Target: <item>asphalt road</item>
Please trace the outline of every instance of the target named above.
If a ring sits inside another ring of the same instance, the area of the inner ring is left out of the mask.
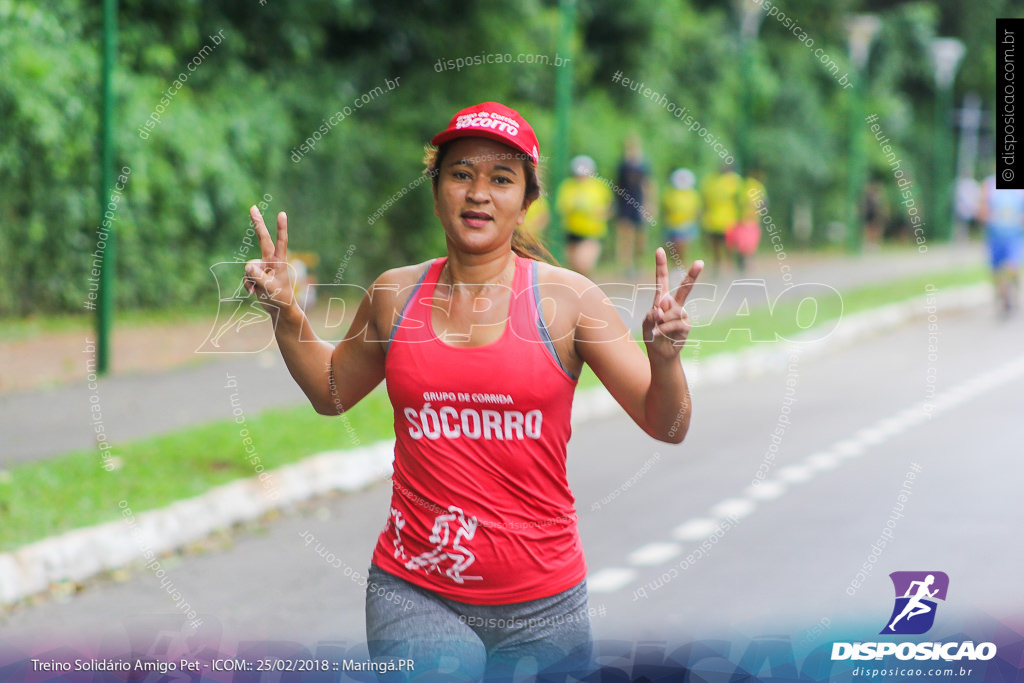
[[[1024,498],[1020,494],[1020,397],[1024,382],[1024,318],[1001,324],[988,308],[958,315],[939,314],[930,333],[925,319],[826,356],[780,364],[779,372],[723,386],[695,387],[692,430],[680,447],[652,441],[623,416],[578,426],[569,445],[570,481],[576,495],[588,565],[596,637],[685,641],[721,633],[802,633],[818,624],[833,635],[861,627],[860,639],[879,632],[893,605],[892,570],[938,570],[950,576],[949,597],[936,618],[936,630],[949,632],[974,613],[1007,620],[1024,614],[1024,548],[1019,529],[1024,516]],[[217,550],[162,562],[173,585],[205,621],[200,632],[207,641],[280,640],[306,644],[363,639],[363,591],[352,572],[363,575],[388,507],[388,482],[359,493],[319,500],[268,524],[236,533]],[[100,580],[76,596],[16,610],[0,617],[0,648],[88,647],[156,627],[185,631],[184,619],[154,573],[137,567],[126,580]],[[873,553],[876,559],[854,589],[852,582]],[[883,549],[871,550],[884,532],[891,536]],[[776,433],[778,452],[766,459]],[[700,558],[691,555],[713,536]],[[752,487],[760,467],[766,480]]]

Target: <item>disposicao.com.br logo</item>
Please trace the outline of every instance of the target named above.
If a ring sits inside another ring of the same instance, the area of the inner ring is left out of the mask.
[[[943,572],[917,572],[903,571],[890,573],[896,594],[894,608],[887,625],[879,634],[924,634],[933,626],[937,605],[936,600],[945,601],[950,578]],[[920,616],[915,622],[911,620]]]
[[[891,573],[895,596],[893,609],[880,635],[918,635],[926,633],[933,626],[939,601],[945,601],[949,585],[949,577],[942,571],[901,571]],[[946,661],[967,660],[990,660],[996,655],[996,646],[989,641],[975,645],[973,641],[954,642],[834,642],[831,655],[831,660],[872,660],[894,655],[901,660],[942,660]]]

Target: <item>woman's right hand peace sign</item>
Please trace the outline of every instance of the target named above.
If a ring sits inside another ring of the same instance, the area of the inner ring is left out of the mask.
[[[277,219],[277,235],[276,244],[271,239],[269,232],[257,207],[252,205],[249,212],[260,244],[262,259],[252,259],[246,263],[244,283],[247,290],[251,293],[255,293],[262,306],[275,318],[282,310],[290,308],[296,304],[289,275],[287,259],[287,215],[283,212],[279,213]]]
[[[643,322],[643,337],[648,347],[649,355],[653,356],[657,354],[664,358],[673,358],[677,356],[688,337],[691,328],[688,315],[683,306],[704,266],[703,261],[695,261],[674,294],[670,294],[669,274],[667,263],[667,257],[663,248],[659,247],[656,251],[656,288],[653,305]]]

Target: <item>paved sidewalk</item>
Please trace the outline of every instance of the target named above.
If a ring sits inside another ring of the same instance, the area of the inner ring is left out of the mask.
[[[157,373],[108,377],[100,380],[94,390],[83,381],[64,387],[0,394],[0,469],[21,463],[39,460],[75,449],[95,448],[94,411],[98,410],[105,434],[113,444],[170,432],[192,425],[231,417],[233,392],[248,416],[272,407],[300,404],[306,400],[288,373],[274,346],[258,353],[215,356],[198,364]],[[770,254],[761,256],[744,278],[764,279],[771,299],[785,288],[781,266],[788,266],[793,283],[824,283],[842,292],[851,288],[967,266],[984,261],[981,245],[930,247],[924,255],[912,249],[869,252],[856,256],[793,253],[780,261]],[[725,296],[729,283],[738,275],[732,271],[703,279],[718,286],[716,300]],[[649,303],[649,286],[639,292],[631,327],[636,328]],[[673,268],[673,284],[680,278],[678,269]],[[229,374],[237,386],[228,389]]]

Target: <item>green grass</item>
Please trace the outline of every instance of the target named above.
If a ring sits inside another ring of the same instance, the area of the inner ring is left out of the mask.
[[[136,513],[200,494],[217,485],[255,474],[239,432],[243,426],[249,430],[258,456],[268,470],[325,450],[354,447],[354,436],[362,445],[393,436],[393,411],[385,393],[378,389],[340,419],[316,415],[309,406],[272,410],[246,418],[244,426],[228,419],[158,437],[118,445],[111,450],[124,464],[112,473],[102,469],[99,455],[93,450],[77,452],[36,463],[20,465],[0,475],[0,552],[67,530],[118,519],[118,501],[125,499]],[[815,320],[821,325],[840,316],[923,295],[928,284],[941,288],[985,281],[988,271],[979,266],[864,287],[843,293],[841,298],[826,299]],[[726,341],[685,346],[683,360],[750,347],[750,334],[730,330],[741,326],[751,328],[754,339],[777,335],[790,338],[800,331],[794,305],[780,305],[774,313],[756,309],[742,319],[716,320],[692,333],[692,339],[722,339]],[[581,389],[599,385],[596,376],[585,367],[580,380]],[[811,313],[805,309],[801,323],[807,323]]]
[[[271,410],[249,417],[240,425],[229,419],[116,446],[110,451],[124,463],[111,473],[101,468],[101,459],[96,450],[78,451],[42,462],[16,466],[0,478],[0,551],[6,551],[32,541],[75,528],[119,519],[118,501],[127,500],[135,513],[203,493],[212,487],[256,474],[239,431],[247,428],[261,463],[267,470],[291,463],[317,452],[372,443],[393,435],[393,421],[390,404],[384,391],[374,392],[340,419],[317,415],[309,406]]]

